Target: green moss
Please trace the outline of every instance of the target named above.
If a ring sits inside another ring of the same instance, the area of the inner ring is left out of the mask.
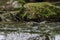
[[[3,18],[8,19],[12,21],[16,21],[17,19],[17,21],[24,20],[40,20],[38,21],[48,19],[55,19],[53,18],[58,19],[60,19],[60,10],[59,6],[53,5],[52,3],[46,2],[42,2],[38,3],[27,3],[21,7],[17,9],[15,9],[11,14],[10,11],[6,14],[7,13],[2,14],[3,17],[1,18],[5,17]],[[15,11],[19,10],[18,11],[20,12],[13,12]]]
[[[56,15],[56,9],[55,11],[56,7],[56,6],[51,3],[47,2],[43,2],[39,3],[28,3],[24,5],[25,9],[23,15],[22,13],[22,18],[32,19],[36,19],[47,18],[52,15]]]

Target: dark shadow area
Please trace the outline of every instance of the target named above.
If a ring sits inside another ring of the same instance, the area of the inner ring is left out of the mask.
[[[43,2],[45,0],[31,0],[33,1],[29,0],[26,0],[26,2]]]
[[[43,2],[43,0],[35,0],[35,2]]]

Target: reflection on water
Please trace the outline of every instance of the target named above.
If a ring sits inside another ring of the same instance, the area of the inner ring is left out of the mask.
[[[55,40],[60,40],[60,35],[56,35],[55,38]]]
[[[39,23],[35,22],[27,22],[29,23],[25,23],[21,24],[21,23],[16,24],[18,23],[14,24],[0,24],[0,40],[60,40],[60,35],[57,34],[60,34],[60,23],[59,22],[55,23],[47,23],[43,22]]]
[[[0,40],[32,40],[34,39],[38,40],[36,38],[38,37],[39,40],[39,34],[34,34],[26,33],[22,33],[12,32],[10,33],[4,34],[0,34]]]
[[[5,36],[4,35],[0,35],[0,40],[4,40],[5,38]]]
[[[0,36],[0,40],[46,40],[44,38],[46,37],[43,36],[38,35],[40,34],[35,34],[25,33],[21,33],[13,32],[5,34],[4,32],[0,32],[1,33]],[[49,38],[51,39],[49,40],[60,40],[60,35],[55,35],[54,39]]]

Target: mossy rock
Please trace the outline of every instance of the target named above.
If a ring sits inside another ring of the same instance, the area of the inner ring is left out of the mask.
[[[25,8],[23,15],[22,13],[22,18],[33,19],[40,19],[43,18],[41,19],[47,18],[52,15],[56,15],[56,8],[57,10],[56,6],[51,3],[47,2],[42,2],[38,3],[28,3],[24,5],[24,9]]]

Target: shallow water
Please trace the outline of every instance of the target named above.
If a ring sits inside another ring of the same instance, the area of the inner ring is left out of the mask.
[[[60,40],[60,23],[58,22],[54,22],[48,23],[44,21],[44,22],[39,23],[35,22],[31,22],[21,23],[15,23],[7,24],[9,23],[1,24],[0,25],[0,40]]]

